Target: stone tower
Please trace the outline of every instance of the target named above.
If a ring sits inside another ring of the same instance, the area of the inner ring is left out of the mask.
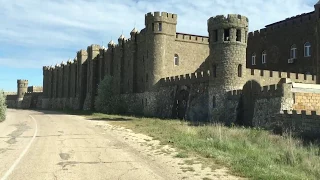
[[[27,92],[28,88],[28,80],[23,80],[19,79],[18,81],[17,79],[17,107],[20,108],[21,106],[21,104],[23,100],[24,96]]]
[[[222,114],[226,112],[226,94],[228,91],[242,89],[247,80],[246,75],[246,52],[247,42],[248,22],[248,18],[244,16],[233,14],[231,14],[226,17],[222,15],[211,17],[208,21],[208,29],[210,41],[210,59],[212,72],[210,82],[210,95],[209,99],[211,103],[209,107],[210,108],[211,116],[213,121],[224,121],[229,118],[225,115],[229,113]]]
[[[165,47],[168,42],[175,38],[176,32],[177,16],[178,15],[164,12],[160,13],[160,12],[154,12],[153,14],[149,13],[145,15],[146,37],[147,41],[145,55],[145,60],[146,58],[145,65],[146,69],[144,77],[145,81],[145,87],[147,91],[150,87],[154,87],[162,77],[165,77],[165,73],[163,68],[164,66],[164,62],[166,58],[166,51]]]

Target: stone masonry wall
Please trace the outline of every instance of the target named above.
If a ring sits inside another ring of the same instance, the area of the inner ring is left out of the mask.
[[[316,111],[283,111],[270,117],[266,120],[270,123],[265,128],[279,131],[279,129],[280,129],[282,133],[289,133],[291,132],[296,135],[301,136],[304,138],[318,138],[320,135],[320,112]]]
[[[320,110],[320,94],[316,93],[309,93],[295,92],[294,95],[294,102],[293,109],[296,110],[317,111]]]

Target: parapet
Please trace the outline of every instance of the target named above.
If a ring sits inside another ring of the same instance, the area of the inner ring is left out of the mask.
[[[28,80],[20,79],[18,79],[17,82],[19,84],[24,83],[28,83]]]
[[[210,71],[202,71],[200,72],[199,72],[188,74],[181,75],[177,76],[173,76],[160,79],[160,86],[164,86],[179,85],[184,85],[197,83],[201,83],[208,82],[209,80],[210,75]]]
[[[300,82],[316,84],[316,75],[305,74],[288,72],[274,71],[270,70],[252,69],[246,69],[250,72],[247,72],[248,76],[253,75],[251,76],[266,78],[289,78],[294,82]]]
[[[32,92],[42,92],[43,91],[43,87],[41,86],[29,86],[27,90],[27,92],[31,93]]]
[[[285,18],[287,19],[267,25],[266,24],[265,28],[259,29],[261,30],[256,30],[248,34],[248,38],[259,37],[261,36],[259,35],[264,35],[267,33],[279,30],[284,28],[288,28],[307,23],[311,22],[314,20],[315,20],[314,12],[308,12],[310,13],[305,13],[289,18]]]
[[[181,33],[176,33],[176,41],[192,42],[197,43],[205,44],[209,44],[209,37],[205,36],[196,35]]]
[[[82,49],[76,53],[79,54],[83,56],[87,56],[88,55],[87,50]]]
[[[299,110],[293,110],[289,111],[287,110],[283,110],[285,111],[280,111],[280,114],[288,116],[294,115],[298,115],[309,116],[310,118],[315,117],[316,117],[320,116],[320,111],[315,111]]]
[[[145,15],[145,25],[149,24],[153,22],[164,22],[173,24],[177,24],[177,14],[175,14],[164,12],[153,12],[155,13],[150,12]]]
[[[261,99],[268,98],[279,97],[283,96],[283,86],[280,84],[272,84],[274,85],[262,86],[260,90],[261,91],[255,92],[258,94],[253,94],[253,97],[254,95],[256,99]],[[235,90],[227,92],[227,98],[230,100],[239,100],[240,96],[241,97],[243,90]]]
[[[50,70],[50,66],[43,66],[43,70]]]
[[[228,14],[227,17],[223,15],[219,15],[214,17],[209,18],[207,22],[208,24],[208,29],[210,30],[215,29],[219,29],[236,27],[243,28],[247,28],[248,26],[249,21],[247,17],[237,14]]]
[[[101,46],[96,44],[93,44],[89,46],[88,47],[87,49],[89,50],[90,49],[93,51],[99,51],[100,48],[101,50]]]

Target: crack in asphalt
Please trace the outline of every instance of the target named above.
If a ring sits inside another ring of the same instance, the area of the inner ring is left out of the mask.
[[[16,130],[12,131],[11,133],[6,136],[8,136],[11,138],[5,142],[7,143],[10,144],[15,144],[17,142],[16,138],[21,136],[23,133],[29,129],[31,129],[28,125],[24,124],[20,123],[22,124],[18,124],[12,125],[16,127]]]
[[[60,162],[56,164],[59,165],[63,168],[64,168],[70,165],[85,164],[109,164],[122,163],[126,163],[135,162],[133,161],[122,161],[110,162],[106,161],[102,162],[104,161],[98,162],[86,162],[70,161],[66,161],[64,162]]]

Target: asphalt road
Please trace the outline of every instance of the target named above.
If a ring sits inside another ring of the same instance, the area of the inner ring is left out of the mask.
[[[7,115],[6,121],[0,123],[0,179],[3,180],[34,180],[57,179],[76,180],[87,179],[91,180],[108,179],[113,180],[124,179],[133,180],[137,179],[141,180],[166,179],[179,179],[176,173],[164,164],[155,162],[129,146],[124,142],[115,137],[114,134],[96,126],[92,122],[81,117],[48,112],[43,112],[24,110],[17,110],[9,109]]]

